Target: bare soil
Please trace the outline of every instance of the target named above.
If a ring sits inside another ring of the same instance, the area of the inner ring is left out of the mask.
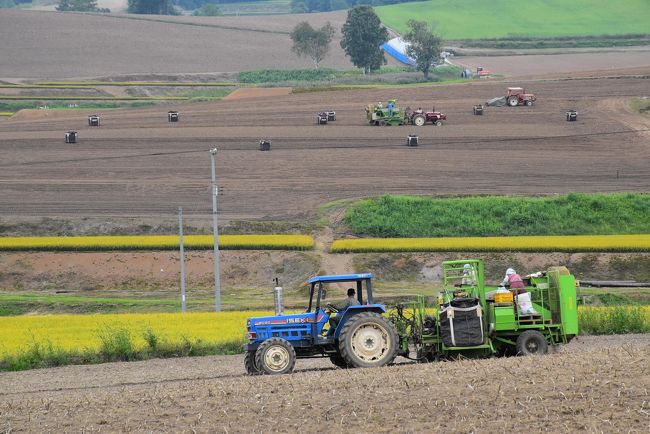
[[[245,375],[242,356],[221,356],[68,367],[0,374],[0,428],[7,432],[61,431],[258,432],[320,431],[325,427],[341,432],[502,432],[525,430],[529,432],[620,432],[645,433],[650,422],[650,366],[646,363],[650,354],[650,334],[594,337],[580,337],[556,353],[545,356],[414,364],[400,358],[395,366],[385,368],[341,370],[333,368],[327,359],[298,360],[296,374],[281,376],[250,377]]]
[[[647,94],[649,79],[624,77],[616,79],[541,80],[524,83],[539,99],[534,107],[489,108],[483,116],[472,116],[471,107],[505,91],[513,82],[487,82],[420,88],[360,90],[294,94],[260,98],[102,112],[101,128],[87,126],[87,113],[63,111],[41,119],[12,118],[0,123],[0,215],[9,220],[33,217],[58,217],[91,219],[152,218],[169,223],[176,221],[178,205],[185,209],[188,225],[209,226],[211,212],[209,147],[217,146],[217,175],[220,192],[218,203],[220,221],[225,224],[232,220],[299,220],[317,215],[318,207],[332,200],[372,196],[386,193],[444,195],[467,194],[547,194],[575,192],[649,191],[650,176],[645,163],[650,157],[647,132],[634,130],[648,124],[647,118],[623,110],[629,98]],[[397,98],[402,106],[433,107],[446,113],[449,119],[443,127],[373,127],[366,124],[363,108],[367,102]],[[337,122],[316,126],[316,112],[328,109],[337,110]],[[80,141],[73,145],[62,143],[65,130],[77,129]],[[168,124],[165,111],[172,108],[181,111],[181,122]],[[405,136],[417,132],[421,145],[413,149],[405,146]],[[571,107],[579,111],[578,122],[566,122],[564,112]],[[259,152],[258,141],[263,138],[271,140],[271,152]]]

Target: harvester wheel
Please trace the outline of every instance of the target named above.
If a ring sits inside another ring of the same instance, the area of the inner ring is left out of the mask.
[[[255,363],[262,374],[271,374],[269,375],[291,373],[295,367],[296,355],[294,348],[289,342],[281,338],[270,338],[263,342],[258,348],[255,354]]]
[[[342,329],[339,338],[339,350],[340,354],[349,367],[378,367],[387,365],[393,362],[397,354],[398,344],[398,336],[394,325],[386,319],[374,312],[362,312],[347,320]]]
[[[516,96],[512,96],[508,98],[508,105],[514,107],[518,105],[518,97]]]
[[[533,101],[531,100],[527,100],[526,102],[526,106],[530,107],[531,106],[533,105]]]
[[[379,126],[386,126],[387,124],[388,123],[384,120],[380,120],[382,121],[379,121]]]
[[[255,362],[255,351],[247,351],[244,358],[244,364],[246,371],[248,375],[260,375],[263,373],[259,369]]]
[[[426,120],[424,116],[422,115],[417,115],[413,117],[413,124],[416,126],[422,126],[425,124]]]
[[[516,342],[516,350],[518,355],[528,356],[531,355],[542,355],[548,353],[548,345],[546,339],[539,331],[533,330],[527,330],[520,334]]]
[[[442,122],[441,120],[437,120],[436,122],[435,120],[435,125],[438,126],[442,126]]]

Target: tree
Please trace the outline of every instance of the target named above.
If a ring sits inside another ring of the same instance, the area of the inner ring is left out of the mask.
[[[388,33],[385,27],[382,26],[378,17],[371,6],[358,6],[348,11],[347,19],[342,28],[343,37],[341,41],[341,46],[354,65],[364,69],[364,73],[368,73],[379,69],[381,65],[387,63],[380,45],[388,39]]]
[[[216,4],[210,3],[206,3],[196,10],[194,11],[193,15],[196,16],[221,16],[222,14],[220,10]]]
[[[128,12],[138,14],[146,14],[169,15],[177,15],[178,13],[174,7],[173,8],[172,0],[128,0]]]
[[[299,56],[306,56],[311,58],[314,63],[316,69],[319,67],[319,63],[325,58],[329,50],[331,41],[334,35],[335,31],[332,25],[328,21],[321,29],[315,30],[308,22],[302,22],[296,25],[290,35],[290,37],[293,42],[292,50]]]
[[[442,39],[431,31],[425,22],[410,19],[407,24],[411,30],[403,36],[404,40],[409,43],[407,50],[407,54],[416,60],[416,66],[417,70],[422,71],[425,79],[428,79],[430,69],[432,65],[439,57],[442,43]]]
[[[58,11],[71,11],[90,12],[94,12],[99,11],[97,7],[97,0],[60,0],[59,4],[56,9]]]
[[[294,13],[322,12],[327,12],[332,10],[331,0],[291,0],[291,12]]]

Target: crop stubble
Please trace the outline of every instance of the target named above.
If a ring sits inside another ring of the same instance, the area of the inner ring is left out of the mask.
[[[0,427],[17,431],[105,430],[112,431],[287,432],[299,430],[310,432],[324,427],[344,432],[475,432],[530,431],[645,432],[650,421],[650,368],[646,362],[650,354],[649,335],[582,337],[557,353],[542,357],[472,360],[426,364],[400,363],[393,367],[364,370],[337,370],[323,360],[300,360],[296,374],[276,377],[245,377],[241,356],[222,356],[69,367],[24,372],[0,374]]]

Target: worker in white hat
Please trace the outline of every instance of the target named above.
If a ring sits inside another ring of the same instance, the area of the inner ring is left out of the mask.
[[[524,293],[526,292],[524,283],[522,279],[516,272],[513,268],[507,268],[506,273],[501,285],[504,286],[508,285],[510,290],[512,290],[516,294]]]

